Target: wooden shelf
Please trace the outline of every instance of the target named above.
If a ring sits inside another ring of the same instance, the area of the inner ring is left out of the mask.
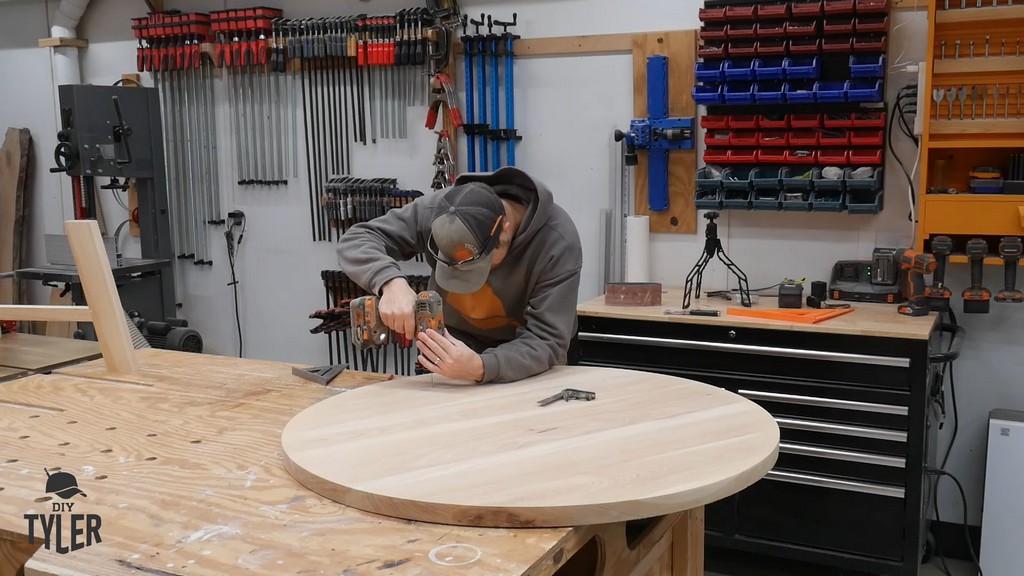
[[[1024,139],[1020,138],[1012,138],[1008,139],[990,139],[986,140],[972,139],[942,140],[930,140],[929,147],[933,149],[957,149],[980,148],[1020,148],[1024,149]]]
[[[936,10],[935,21],[936,25],[994,22],[1002,22],[1013,19],[1024,19],[1024,5],[1017,5],[1013,6],[1005,6],[958,9],[942,10]],[[955,0],[951,0],[952,7]]]
[[[1024,72],[1024,56],[1009,56],[1001,57],[997,55],[989,57],[977,57],[973,59],[962,57],[958,59],[949,58],[934,60],[933,65],[933,75],[948,74],[972,74],[1006,72]],[[1000,46],[996,45],[997,52]]]
[[[1000,202],[1020,204],[1024,204],[1024,195],[986,194],[926,194],[925,197],[928,203],[937,202],[955,202],[968,203],[981,201],[986,202]]]
[[[1011,105],[1011,118],[1007,119],[1002,118],[979,120],[949,120],[941,119],[936,121],[933,117],[929,122],[929,129],[931,135],[973,135],[979,138],[991,135],[1006,134],[1024,134],[1024,119],[1015,118],[1016,112]],[[1001,115],[1004,108],[1001,100],[998,108]]]
[[[38,40],[38,47],[67,47],[84,48],[88,46],[88,41],[84,39],[61,37],[52,37]]]

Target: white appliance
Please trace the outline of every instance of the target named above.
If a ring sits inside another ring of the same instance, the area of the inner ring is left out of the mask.
[[[1020,576],[1024,563],[1024,550],[1021,546],[1021,528],[1024,524],[1024,500],[1021,496],[1021,483],[1024,478],[1024,411],[994,410],[990,412],[980,552],[980,563],[985,576]]]

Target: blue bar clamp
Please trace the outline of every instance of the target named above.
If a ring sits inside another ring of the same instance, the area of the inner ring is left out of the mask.
[[[647,59],[647,78],[648,118],[631,120],[629,133],[615,130],[615,141],[625,141],[626,151],[625,160],[627,165],[636,165],[637,160],[636,149],[647,150],[649,159],[648,182],[649,210],[654,211],[664,211],[668,209],[668,170],[669,150],[694,149],[694,118],[668,118],[668,58],[662,55],[653,55]]]

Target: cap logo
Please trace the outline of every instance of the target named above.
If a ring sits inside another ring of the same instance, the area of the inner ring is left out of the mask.
[[[478,250],[476,246],[466,243],[456,245],[451,255],[453,261],[459,261],[466,260],[475,256],[478,254]]]

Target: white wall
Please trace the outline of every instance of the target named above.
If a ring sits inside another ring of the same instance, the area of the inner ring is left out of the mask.
[[[584,242],[585,266],[581,297],[586,300],[602,293],[600,210],[608,207],[617,179],[608,168],[614,128],[627,126],[632,111],[631,60],[628,54],[590,57],[521,59],[517,64],[517,124],[524,137],[518,152],[518,164],[548,184],[575,219]],[[245,356],[314,364],[328,360],[324,339],[307,334],[314,323],[306,316],[324,304],[319,270],[336,266],[331,244],[311,242],[304,172],[289,187],[278,189],[241,189],[234,184],[228,161],[220,168],[224,210],[243,209],[250,222],[238,259]],[[880,216],[746,212],[724,212],[719,229],[726,252],[748,273],[752,287],[773,284],[784,276],[826,280],[834,260],[868,257],[874,245],[907,245],[912,237],[905,183],[894,162],[888,160],[886,207]],[[47,174],[56,126],[47,51],[34,47],[36,39],[47,35],[46,15],[56,0],[0,2],[0,70],[8,80],[0,85],[0,126],[28,126],[34,134],[36,156],[30,263],[42,263],[42,233],[59,233],[61,221],[70,215],[61,177]],[[1024,333],[1021,309],[993,304],[992,315],[959,318],[970,332],[962,360],[957,363],[961,428],[949,469],[963,480],[968,490],[971,524],[979,524],[987,411],[994,407],[1024,409],[1016,356]],[[467,2],[463,6],[467,13],[486,12],[506,17],[519,12],[519,33],[531,37],[698,28],[697,1],[542,0]],[[216,264],[212,269],[179,266],[179,298],[184,304],[181,314],[203,333],[210,353],[236,354],[232,306],[221,231],[209,231]],[[83,80],[106,85],[134,69],[134,43],[128,18],[145,14],[143,4],[126,0],[94,0],[79,30],[91,42],[83,57]],[[355,176],[399,176],[403,186],[428,189],[434,136],[422,127],[423,108],[409,111],[409,141],[387,141],[355,150]],[[703,247],[703,218],[697,235],[654,235],[652,279],[679,286]],[[924,58],[925,17],[921,13],[897,12],[894,18],[890,63],[914,61]],[[323,0],[300,0],[287,3],[286,17],[312,17],[360,11],[384,13],[420,3],[382,0],[345,6]],[[208,10],[248,5],[240,2],[168,2],[169,9]],[[942,489],[942,519],[956,521],[961,517],[959,501],[952,490]],[[219,146],[222,158],[232,158],[227,116],[221,113]],[[727,278],[721,266],[711,266],[705,286],[723,286]],[[967,284],[966,268],[953,269],[949,284],[958,290]],[[103,203],[112,227],[124,217],[109,198]],[[888,84],[889,99],[911,76],[894,73]],[[909,144],[898,135],[897,150],[909,165],[914,161]],[[989,268],[990,286],[996,284],[998,269]],[[218,85],[218,97],[224,103],[223,87]]]

